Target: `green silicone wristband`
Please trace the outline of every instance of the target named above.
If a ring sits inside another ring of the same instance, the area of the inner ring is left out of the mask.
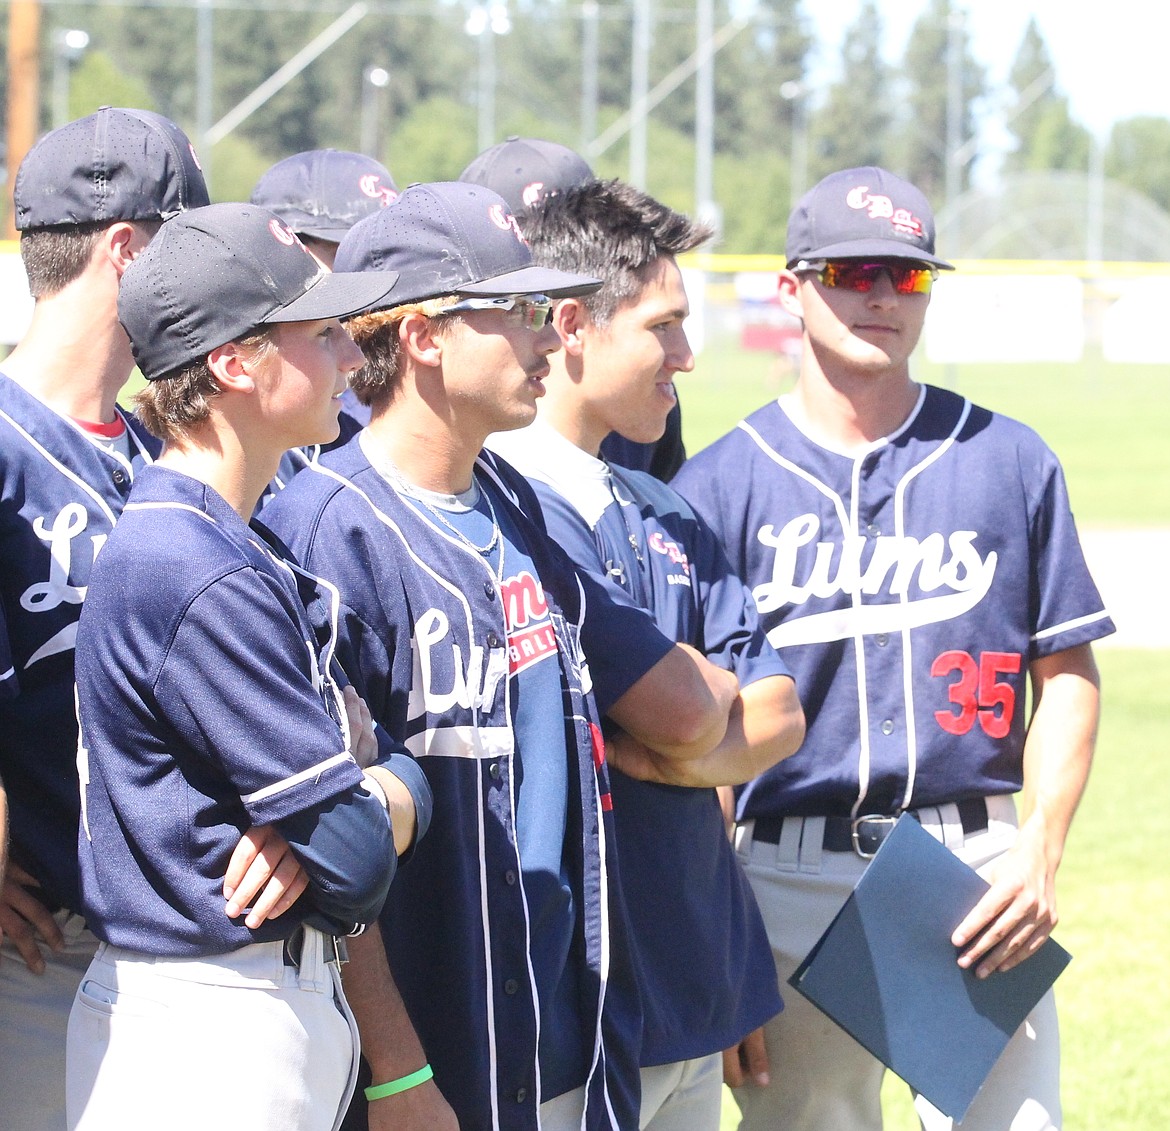
[[[395,1095],[420,1085],[433,1078],[433,1070],[428,1062],[419,1070],[395,1080],[382,1084],[364,1088],[364,1095],[369,1102]]]

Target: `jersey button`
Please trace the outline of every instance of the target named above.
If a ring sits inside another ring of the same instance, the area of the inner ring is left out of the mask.
[[[499,780],[501,776],[501,771],[498,762],[494,762],[489,765],[488,771],[490,776],[493,780]]]
[[[490,600],[494,598],[496,592],[494,584],[490,580],[484,582],[483,589],[486,597]]]
[[[875,640],[876,644],[880,647],[884,647],[888,645],[889,637],[886,633],[880,633],[876,635]]]
[[[527,1088],[521,1087],[515,1092],[515,1101],[519,1104],[524,1103],[528,1095]]]
[[[504,984],[504,991],[506,995],[511,996],[515,995],[519,988],[519,984],[516,979],[508,978]]]
[[[119,486],[123,485],[126,481],[126,474],[120,469],[115,469],[112,474],[112,478],[114,483]]]
[[[486,637],[486,644],[490,649],[494,649],[500,647],[501,641],[499,635],[493,631],[490,631]]]
[[[892,734],[894,730],[894,723],[888,719],[881,722],[881,730],[884,735],[888,736]]]
[[[514,870],[510,869],[505,872],[504,877],[506,884],[513,887],[517,881],[517,874]]]

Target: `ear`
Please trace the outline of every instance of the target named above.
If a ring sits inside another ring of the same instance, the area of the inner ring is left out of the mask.
[[[783,270],[779,272],[778,283],[778,296],[781,307],[788,313],[802,321],[804,316],[801,295],[801,281],[794,273],[788,270]]]
[[[585,332],[591,321],[583,303],[577,298],[566,298],[557,302],[553,310],[552,321],[558,333],[565,353],[572,356],[580,356],[583,349]]]
[[[250,393],[256,388],[253,367],[236,342],[229,342],[210,351],[207,357],[207,364],[212,374],[224,392],[232,391]]]
[[[418,364],[433,368],[439,367],[442,362],[443,343],[441,335],[436,332],[437,326],[436,322],[420,313],[413,312],[408,314],[399,321],[397,329],[402,347],[410,358]]]
[[[148,244],[153,234],[153,230],[146,230],[142,227],[133,223],[123,221],[110,226],[104,233],[103,249],[107,258],[120,278],[126,268]]]

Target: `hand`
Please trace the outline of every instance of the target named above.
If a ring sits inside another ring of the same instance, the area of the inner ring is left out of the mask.
[[[770,1083],[769,1070],[769,1061],[764,1038],[764,1029],[761,1027],[750,1033],[737,1045],[723,1052],[723,1066],[724,1084],[733,1088],[747,1084],[764,1088]]]
[[[454,1113],[433,1080],[393,1096],[370,1102],[368,1106],[368,1131],[459,1131],[459,1125]]]
[[[371,712],[365,702],[351,685],[347,685],[342,692],[350,731],[350,751],[360,767],[367,769],[378,756],[378,744]]]
[[[54,951],[60,951],[64,946],[64,938],[52,914],[29,889],[41,887],[39,882],[10,859],[0,892],[0,935],[8,938],[22,957],[30,971],[39,975],[45,971],[45,960],[38,943],[46,944]]]
[[[256,929],[266,920],[277,918],[291,907],[308,886],[308,878],[284,837],[271,825],[253,826],[243,834],[232,855],[224,879],[225,914],[230,918],[237,917],[250,907],[244,923],[249,929]]]
[[[1014,846],[992,865],[987,876],[993,885],[952,934],[952,943],[963,951],[957,962],[964,968],[975,967],[976,976],[983,979],[997,970],[1009,970],[1031,956],[1047,939],[1057,923],[1053,878],[1042,845],[1022,828]]]

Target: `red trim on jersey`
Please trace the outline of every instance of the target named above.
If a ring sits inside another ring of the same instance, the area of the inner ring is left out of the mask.
[[[125,422],[121,415],[116,414],[113,423],[103,423],[84,420],[74,417],[74,422],[88,433],[108,439],[117,439],[124,435],[126,428]]]

